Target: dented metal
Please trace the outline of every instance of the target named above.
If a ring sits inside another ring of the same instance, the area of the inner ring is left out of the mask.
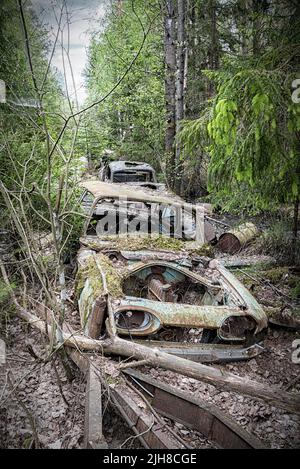
[[[86,271],[77,289],[78,303],[82,326],[85,333],[95,338],[100,336],[104,331],[105,319],[107,315],[107,293],[110,297],[111,311],[116,323],[117,333],[130,338],[152,338],[161,340],[167,337],[181,341],[183,331],[194,328],[201,331],[215,331],[217,339],[221,342],[247,344],[260,340],[259,334],[267,328],[267,318],[262,308],[245,287],[223,266],[216,261],[209,262],[199,254],[199,244],[181,239],[175,239],[161,236],[123,236],[119,235],[107,236],[87,233],[93,216],[102,216],[105,211],[113,212],[115,200],[123,197],[129,200],[129,210],[142,211],[153,203],[173,204],[180,209],[183,205],[182,201],[127,186],[96,181],[88,181],[81,184],[91,197],[84,199],[86,210],[89,215],[86,223],[84,236],[80,240],[82,246],[78,255],[78,279]],[[235,355],[236,359],[248,358],[245,349],[240,349]],[[195,206],[188,204],[193,214],[197,210]],[[102,289],[103,276],[108,289]],[[225,361],[227,354],[222,354]],[[197,340],[202,340],[199,334]]]
[[[99,180],[104,181],[115,183],[141,183],[139,184],[149,183],[156,184],[157,182],[155,171],[151,165],[147,163],[134,161],[128,161],[119,161],[103,162],[100,168],[99,173]]]
[[[138,263],[129,267],[124,279],[123,286],[131,279],[141,284],[144,288],[148,288],[148,298],[126,296],[116,304],[115,311],[119,333],[145,336],[156,332],[163,327],[168,327],[216,329],[220,338],[226,341],[245,341],[242,328],[241,335],[225,333],[224,328],[233,328],[228,321],[241,323],[245,330],[253,325],[256,334],[267,326],[267,319],[261,307],[235,277],[217,263],[215,269],[219,275],[218,281],[212,282],[213,272],[210,272],[210,279],[191,271],[184,267],[163,261],[150,261],[143,263]],[[176,290],[182,282],[189,288],[193,299],[196,304],[187,304],[186,292],[181,301],[171,294],[172,284]],[[139,316],[140,323],[136,326],[133,319]],[[153,280],[156,288],[153,295]],[[164,299],[164,294],[169,296]],[[144,319],[140,316],[144,313]],[[130,290],[130,283],[127,288]],[[240,318],[244,318],[242,322]]]
[[[196,398],[189,392],[183,391],[137,371],[130,369],[125,371],[126,376],[131,379],[134,385],[149,399],[152,406],[156,411],[169,418],[181,423],[187,427],[200,432],[220,448],[229,449],[266,449],[267,445],[262,441],[239,425],[224,413],[215,405],[208,402],[198,397]]]
[[[139,231],[150,234],[162,234],[186,241],[190,244],[194,243],[199,246],[206,242],[210,243],[216,240],[216,232],[214,227],[205,215],[210,212],[210,204],[190,204],[169,194],[165,195],[146,190],[141,188],[102,182],[93,180],[89,180],[80,185],[87,191],[83,198],[83,206],[87,214],[84,230],[84,235],[102,236],[106,234],[116,235],[129,232],[131,226],[139,225]],[[108,232],[105,226],[109,224]],[[102,222],[105,217],[105,223]]]
[[[239,345],[209,344],[199,344],[176,342],[152,340],[139,340],[135,339],[135,342],[145,345],[151,348],[155,348],[159,351],[163,351],[182,358],[201,363],[227,363],[248,360],[256,357],[265,351],[264,347],[260,344],[256,344],[244,348]]]
[[[254,336],[267,326],[267,320],[262,309],[252,297],[226,269],[218,264],[207,270],[207,275],[202,275],[178,264],[159,260],[129,264],[125,261],[117,266],[103,254],[96,255],[93,251],[84,250],[79,257],[80,269],[86,269],[87,262],[90,269],[87,273],[78,295],[78,304],[83,328],[85,332],[95,338],[100,333],[105,319],[106,303],[106,292],[100,288],[102,280],[97,267],[97,262],[103,263],[103,271],[108,277],[108,285],[111,290],[111,301],[118,334],[135,337],[147,337],[172,328],[181,330],[191,328],[216,330],[219,338],[226,342],[246,342],[248,332]]]
[[[136,327],[133,325],[127,328],[126,320],[121,323],[117,320],[118,332],[121,334],[130,335],[128,334],[142,336],[152,334],[158,331],[162,327],[201,328],[217,329],[221,327],[226,318],[236,316],[244,315],[245,313],[239,309],[225,306],[197,306],[184,304],[170,303],[165,303],[138,298],[128,298],[121,301],[120,306],[115,308],[115,315],[118,319],[121,313],[125,314],[129,311],[134,317],[134,313],[139,312],[148,313],[149,317],[142,327]]]

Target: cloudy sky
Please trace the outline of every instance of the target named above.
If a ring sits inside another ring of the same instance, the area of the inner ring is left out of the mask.
[[[93,31],[100,29],[105,11],[105,4],[107,4],[107,0],[65,0],[70,20],[69,33],[69,55],[72,66],[76,91],[79,103],[79,105],[82,105],[86,96],[83,73],[87,60],[87,48]],[[42,23],[45,24],[50,31],[50,38],[54,41],[58,28],[57,20],[60,14],[61,0],[31,0],[33,7]],[[72,100],[75,100],[75,94],[70,67],[68,63],[68,59],[66,55],[62,56],[61,39],[61,34],[52,62],[52,66],[56,67],[61,74],[64,75],[63,63],[65,62],[67,82],[67,86]],[[63,38],[64,46],[67,47],[68,39],[67,15],[65,13],[62,20]]]

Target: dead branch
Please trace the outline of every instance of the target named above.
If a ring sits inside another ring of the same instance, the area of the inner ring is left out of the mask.
[[[116,327],[115,320],[112,309],[111,301],[108,289],[105,275],[103,271],[100,263],[97,257],[94,252],[93,257],[94,259],[97,267],[101,275],[103,285],[104,293],[106,297],[107,301],[107,305],[109,318],[109,326],[108,330],[110,334],[112,337],[116,336]]]
[[[63,400],[67,406],[68,407],[69,407],[69,403],[66,398],[64,394],[60,377],[54,360],[52,360],[51,365],[53,369],[55,374],[58,387]]]
[[[145,359],[146,360],[132,361],[128,363],[122,363],[117,367],[121,370],[128,369],[128,368],[132,368],[140,366],[148,365],[149,364],[149,360]]]
[[[96,340],[80,335],[63,332],[63,343],[73,348],[117,355],[134,357],[139,360],[147,360],[151,366],[157,366],[189,377],[209,384],[226,391],[244,394],[256,399],[266,401],[269,405],[278,407],[290,412],[300,414],[300,398],[298,395],[245,378],[233,374],[216,368],[171,355],[165,352],[122,339],[116,336],[105,340]],[[17,310],[18,316],[45,334],[46,330],[45,323],[33,314],[21,307],[18,302],[14,300]],[[51,334],[53,326],[49,325],[47,331]]]

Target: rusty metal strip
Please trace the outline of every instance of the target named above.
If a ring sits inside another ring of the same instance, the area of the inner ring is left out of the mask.
[[[261,449],[266,448],[263,442],[245,430],[237,424],[230,418],[218,409],[215,405],[194,397],[189,393],[153,379],[146,375],[132,369],[129,369],[123,372],[132,379],[135,384],[139,383],[143,385],[141,389],[147,395],[152,395],[151,404],[155,410],[159,412],[163,415],[179,422],[190,428],[198,431],[204,435],[219,447],[226,449]]]
[[[221,276],[223,282],[230,288],[231,294],[235,296],[240,300],[241,304],[244,304],[250,313],[251,311],[251,316],[255,319],[257,323],[256,334],[268,326],[268,320],[266,315],[262,307],[256,300],[246,287],[228,270],[216,260],[212,260],[209,265],[209,267],[217,270]]]
[[[85,404],[84,442],[84,448],[89,449],[107,449],[107,444],[102,431],[102,385],[95,367],[91,365],[85,354],[78,351],[78,350],[67,348],[67,352],[73,361],[85,376],[87,381],[86,385]]]
[[[129,427],[140,441],[145,448],[160,449],[183,449],[184,447],[171,433],[167,428],[162,425],[147,406],[146,402],[128,386],[122,376],[118,376],[118,378],[111,383],[101,374],[101,363],[103,364],[104,357],[101,357],[102,362],[97,365],[97,360],[92,360],[97,370],[97,376],[101,381],[102,385],[108,387],[109,395],[113,405],[123,418]],[[69,350],[68,352],[72,359],[84,374],[88,374],[92,370],[88,360],[84,355],[76,350]],[[87,391],[89,394],[89,402],[87,410],[89,411],[99,405],[99,399],[101,399],[101,392],[99,387],[100,396],[97,392],[91,393],[88,386]],[[90,448],[105,447],[105,442],[103,436],[96,444],[89,445]],[[98,429],[102,416],[98,414]]]
[[[129,426],[139,438],[144,447],[155,449],[182,449],[185,447],[180,444],[166,428],[161,425],[150,411],[148,411],[138,404],[133,397],[134,391],[127,386],[123,384],[120,386],[110,386],[110,393],[113,398],[113,402]]]
[[[84,448],[95,449],[107,449],[107,445],[102,432],[102,401],[101,397],[102,393],[101,388],[101,383],[94,368],[90,366],[87,373],[86,395],[85,410],[84,444]]]
[[[257,356],[266,350],[259,344],[255,344],[246,348],[242,348],[238,346],[231,345],[211,344],[190,344],[177,342],[157,341],[151,340],[147,341],[137,340],[135,342],[152,348],[156,348],[160,351],[162,351],[193,361],[203,363],[224,363],[248,360]]]

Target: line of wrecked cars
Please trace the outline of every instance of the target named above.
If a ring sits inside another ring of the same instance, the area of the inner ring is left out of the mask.
[[[118,178],[109,182],[97,179],[83,182],[81,203],[85,217],[84,229],[77,258],[78,269],[76,277],[75,287],[82,328],[85,334],[93,338],[105,337],[106,333],[106,319],[108,315],[108,292],[118,334],[129,340],[135,341],[195,360],[203,360],[206,351],[210,350],[210,361],[225,361],[251,358],[263,349],[259,345],[266,331],[268,323],[266,313],[246,288],[218,261],[210,258],[211,245],[216,237],[214,226],[210,222],[209,212],[210,208],[207,204],[187,204],[181,199],[159,189],[147,186],[148,182],[156,183],[156,178],[150,175],[146,181],[137,178],[137,185],[120,175],[121,163],[118,167]],[[142,164],[140,172],[145,173],[145,168]],[[135,173],[140,165],[134,165]]]

